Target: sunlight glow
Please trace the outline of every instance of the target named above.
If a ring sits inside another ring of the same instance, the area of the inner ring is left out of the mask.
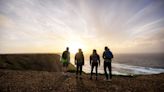
[[[76,54],[74,53],[78,52],[78,50],[79,48],[84,49],[85,47],[85,45],[83,43],[75,41],[73,41],[69,43],[68,46],[70,49],[70,53]]]
[[[107,46],[115,53],[164,53],[164,4],[164,0],[0,0],[0,53],[41,53],[39,52],[47,53],[62,53],[66,47],[70,47],[70,51],[72,54],[77,52],[80,47],[85,55],[87,53],[92,53],[92,50],[95,49],[99,52],[104,52],[104,46]]]

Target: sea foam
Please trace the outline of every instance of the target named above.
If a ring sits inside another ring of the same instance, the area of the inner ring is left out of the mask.
[[[155,74],[164,73],[164,69],[156,68],[147,67],[137,66],[124,64],[114,63],[112,63],[112,74],[117,75],[142,75],[151,74]],[[87,73],[90,73],[91,69],[90,65],[88,63],[86,66],[85,64],[83,71]],[[98,72],[102,74],[104,73],[103,65],[102,64],[99,68],[98,66]]]

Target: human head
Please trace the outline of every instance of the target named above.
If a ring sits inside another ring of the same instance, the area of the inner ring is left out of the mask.
[[[97,53],[96,49],[93,49],[93,54],[96,54]]]
[[[106,45],[104,49],[105,51],[109,50],[109,49]]]
[[[66,50],[69,51],[69,47],[67,47]]]
[[[82,49],[79,48],[79,52],[82,52]]]

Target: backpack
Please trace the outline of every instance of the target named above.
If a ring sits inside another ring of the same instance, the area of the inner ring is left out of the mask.
[[[84,65],[84,58],[83,53],[76,53],[75,58],[77,61],[77,65],[81,65],[79,66]]]
[[[64,51],[62,55],[63,60],[64,59],[67,59],[67,51]]]
[[[92,55],[92,61],[94,62],[98,62],[98,58],[99,60],[97,53],[96,55]]]
[[[113,58],[113,55],[111,51],[106,51],[105,53],[105,57],[106,59],[110,59]]]
[[[83,57],[83,54],[82,53],[78,53],[76,54],[76,58],[78,61],[82,61]]]

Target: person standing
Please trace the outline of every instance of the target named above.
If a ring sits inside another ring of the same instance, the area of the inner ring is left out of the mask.
[[[96,50],[94,48],[92,55],[90,55],[90,62],[91,70],[91,74],[90,79],[92,79],[93,71],[93,70],[95,66],[96,75],[96,79],[97,81],[98,71],[98,64],[100,67],[100,59],[99,55],[98,55]]]
[[[76,72],[76,78],[78,78],[79,70],[80,68],[80,80],[82,77],[81,78],[82,72],[82,68],[84,64],[84,57],[83,53],[81,49],[79,49],[79,51],[75,54],[75,58]]]
[[[67,49],[62,53],[62,56],[61,61],[63,65],[62,70],[64,73],[67,72],[67,69],[70,62],[70,56],[69,47],[65,48]]]
[[[106,80],[110,81],[111,81],[112,77],[112,66],[111,66],[113,55],[109,48],[106,46],[104,49],[106,50],[103,52],[104,66],[104,71],[106,78]],[[108,80],[107,67],[109,70],[110,79]]]

